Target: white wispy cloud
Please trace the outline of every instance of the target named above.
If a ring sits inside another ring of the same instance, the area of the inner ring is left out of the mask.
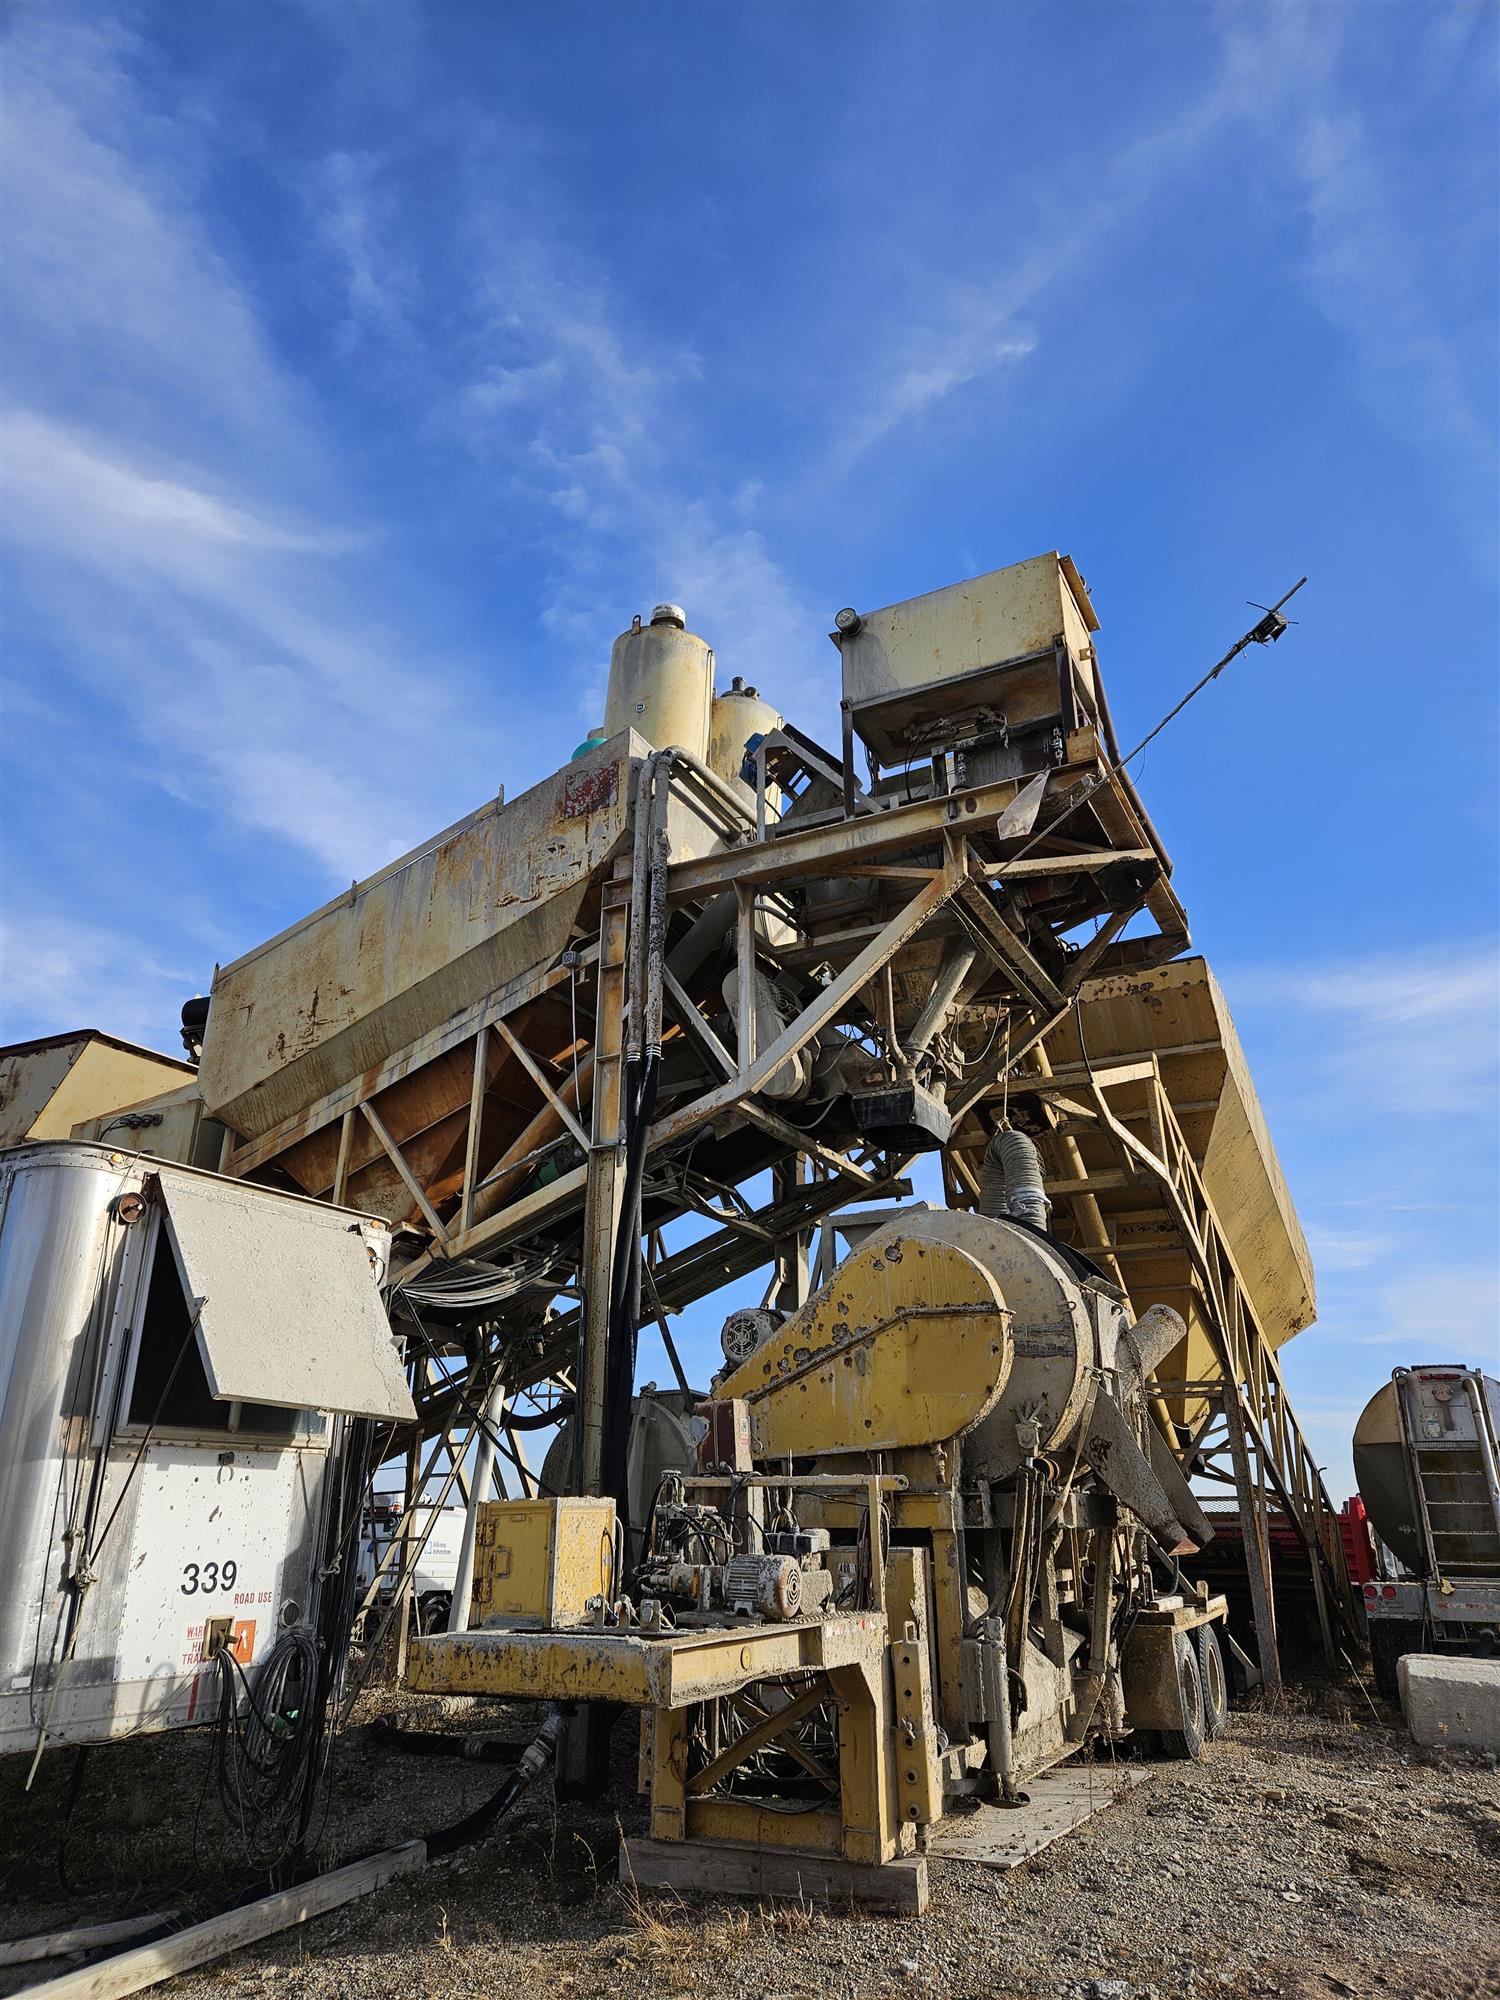
[[[1419,947],[1323,961],[1218,970],[1253,1061],[1259,1089],[1291,1174],[1319,1278],[1318,1323],[1282,1351],[1295,1406],[1336,1482],[1351,1487],[1350,1439],[1356,1415],[1397,1362],[1442,1356],[1494,1364],[1500,1349],[1500,1275],[1493,1175],[1500,973],[1494,949],[1476,945],[1452,950]]]
[[[1362,1270],[1380,1261],[1388,1247],[1388,1238],[1369,1230],[1335,1228],[1308,1221],[1304,1217],[1305,1234],[1315,1267],[1321,1273],[1341,1273]]]
[[[344,881],[366,872],[493,789],[498,739],[482,708],[468,702],[465,666],[383,620],[384,579],[370,565],[378,537],[363,521],[351,526],[341,477],[303,387],[277,356],[250,294],[217,252],[206,225],[190,120],[166,134],[138,80],[142,51],[122,30],[86,30],[73,16],[29,15],[9,37],[6,84],[7,375],[12,397],[3,463],[11,640],[31,615],[117,735],[100,749],[107,765],[123,744],[164,790],[255,835],[273,834]],[[358,235],[359,163],[351,161],[331,224],[348,252],[351,311],[375,311],[376,251]],[[524,755],[528,720],[512,714],[507,734]],[[422,660],[422,700],[412,698],[411,655]]]
[[[715,645],[723,676],[737,672],[784,696],[825,671],[825,614],[816,613],[754,519],[761,489],[744,476],[728,486],[705,458],[695,400],[703,386],[703,361],[691,345],[638,322],[620,301],[610,273],[536,163],[506,154],[502,172],[479,139],[475,155],[486,163],[457,222],[469,266],[480,274],[473,302],[472,366],[458,399],[464,441],[529,510],[532,550],[543,579],[540,621],[562,652],[560,677],[576,687],[578,720],[592,724],[601,716],[610,641],[632,614],[663,598],[684,603],[692,627]]]
[[[163,1026],[171,1023],[186,996],[200,987],[205,970],[153,953],[137,935],[43,911],[17,911],[11,898],[0,928],[0,1041],[23,1038],[37,1021],[50,1023],[49,1032],[93,1026],[149,1047],[168,1048]]]
[[[733,672],[760,686],[769,699],[779,699],[815,729],[820,713],[826,716],[837,685],[837,659],[825,636],[827,622],[778,562],[764,533],[689,502],[663,513],[655,528],[656,562],[686,603],[692,604],[702,629],[721,650],[726,675]]]
[[[5,185],[6,376],[13,401],[44,401],[65,421],[108,421],[133,441],[198,449],[232,431],[239,452],[307,474],[297,390],[275,363],[243,285],[203,235],[194,211],[205,171],[189,119],[167,128],[135,80],[148,54],[121,23],[88,22],[74,10],[33,10],[15,20],[6,38],[5,113],[0,129]]]
[[[389,180],[400,166],[369,151],[338,150],[323,156],[298,177],[310,217],[323,277],[337,304],[345,348],[353,349],[368,334],[404,342],[410,337],[412,317],[418,303],[418,281],[399,233],[398,202]]]
[[[392,811],[413,746],[429,733],[436,754],[443,704],[437,701],[403,741],[391,735],[389,717],[406,705],[406,679],[324,562],[358,540],[339,531],[307,531],[201,489],[190,470],[176,477],[144,476],[126,460],[111,461],[107,442],[78,439],[30,411],[10,420],[5,454],[6,524],[15,575],[24,578],[31,602],[46,607],[52,633],[68,635],[77,672],[105,705],[125,698],[125,725],[167,791],[306,849],[343,880],[367,872],[425,831],[416,798]]]
[[[673,396],[700,375],[700,361],[690,347],[662,340],[659,330],[633,326],[614,295],[607,270],[582,241],[574,216],[559,202],[539,165],[509,162],[502,173],[480,140],[475,153],[489,166],[468,183],[455,226],[472,289],[463,306],[471,327],[464,344],[471,358],[457,404],[465,439],[519,494],[555,507],[568,523],[604,537],[629,524],[629,507],[649,495],[651,482],[665,463],[668,435],[681,427]]]
[[[1500,1364],[1500,1269],[1493,1264],[1444,1264],[1405,1269],[1382,1283],[1366,1328],[1352,1337],[1362,1345],[1402,1349],[1395,1359],[1401,1361],[1407,1352],[1425,1359],[1440,1353],[1457,1360],[1471,1360],[1492,1371]]]
[[[1420,949],[1322,964],[1237,968],[1223,978],[1235,1011],[1258,1009],[1280,1023],[1299,1018],[1305,1029],[1298,1047],[1308,1090],[1322,1100],[1337,1096],[1349,1112],[1366,1119],[1373,1110],[1413,1115],[1494,1118],[1497,1073],[1500,1069],[1500,956],[1492,947],[1446,952]]]
[[[965,390],[1013,375],[1025,379],[1025,364],[1046,347],[1049,327],[1080,310],[1087,312],[1100,262],[1124,254],[1147,220],[1155,197],[1187,173],[1211,142],[1249,114],[1266,80],[1236,37],[1226,38],[1217,69],[1175,103],[1171,113],[1117,137],[1060,155],[1050,163],[1046,194],[1028,231],[997,254],[979,234],[959,238],[960,271],[935,269],[919,253],[905,285],[884,291],[873,327],[861,321],[861,351],[868,355],[842,399],[820,478],[843,479],[867,455]],[[988,280],[976,275],[991,264],[999,267]]]
[[[1497,479],[1493,247],[1497,211],[1491,147],[1470,187],[1423,185],[1425,146],[1395,148],[1357,100],[1355,11],[1287,0],[1271,9],[1224,5],[1204,13],[1217,30],[1217,61],[1176,96],[1168,114],[1090,136],[1090,143],[1053,157],[1041,198],[1031,178],[1021,180],[1033,220],[1014,236],[942,231],[932,254],[904,241],[905,263],[881,270],[876,313],[861,287],[859,320],[816,482],[838,482],[873,451],[894,447],[951,402],[992,390],[1002,409],[1021,409],[1024,392],[1076,313],[1098,312],[1105,276],[1216,150],[1220,168],[1230,156],[1260,198],[1291,196],[1302,217],[1302,238],[1276,282],[1295,282],[1348,345],[1355,380],[1377,421],[1427,456],[1453,506],[1455,525],[1486,574],[1494,575]],[[1412,102],[1491,122],[1493,51],[1481,10],[1430,8],[1412,23]],[[910,201],[915,166],[905,160],[890,185]]]
[[[1295,186],[1306,219],[1305,249],[1290,267],[1310,298],[1347,344],[1355,382],[1379,424],[1430,458],[1471,558],[1489,579],[1495,574],[1497,452],[1493,264],[1497,204],[1492,145],[1471,182],[1455,187],[1433,181],[1426,144],[1401,146],[1357,104],[1348,83],[1356,14],[1351,10],[1304,4],[1252,10],[1231,7],[1222,15],[1228,63],[1258,83],[1245,102],[1274,173]],[[1456,121],[1476,116],[1493,124],[1493,32],[1480,8],[1433,8],[1413,16],[1408,98]]]
[[[1019,288],[1005,286],[999,297],[988,298],[962,285],[945,302],[942,317],[906,330],[862,397],[857,395],[842,415],[822,475],[842,479],[866,456],[895,432],[923,416],[960,391],[1028,360],[1039,346],[1036,332],[1015,325],[1010,295]]]
[[[9,535],[21,542],[54,545],[61,536],[81,540],[85,518],[90,537],[105,531],[133,560],[148,559],[154,568],[202,564],[202,545],[222,544],[244,550],[313,555],[345,553],[364,544],[367,536],[280,521],[125,456],[111,457],[115,445],[53,422],[36,410],[12,408],[0,414],[4,433]]]

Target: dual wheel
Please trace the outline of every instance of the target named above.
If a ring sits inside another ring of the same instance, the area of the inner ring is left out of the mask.
[[[1219,1640],[1212,1624],[1204,1624],[1192,1632],[1178,1633],[1175,1646],[1183,1721],[1181,1729],[1161,1731],[1162,1752],[1168,1758],[1201,1758],[1206,1743],[1221,1738],[1227,1725],[1228,1705],[1227,1678]]]

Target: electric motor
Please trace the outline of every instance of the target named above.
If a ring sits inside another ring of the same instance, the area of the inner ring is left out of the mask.
[[[736,1309],[727,1316],[721,1329],[721,1348],[727,1363],[732,1367],[738,1367],[746,1361],[777,1331],[785,1316],[770,1307]]]
[[[755,1612],[772,1619],[787,1620],[799,1615],[802,1599],[802,1577],[799,1563],[791,1556],[743,1554],[733,1558],[722,1570],[721,1591],[726,1608],[734,1612]]]

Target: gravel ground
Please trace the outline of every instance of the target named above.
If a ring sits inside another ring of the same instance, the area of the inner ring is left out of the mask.
[[[1500,1784],[1491,1760],[1421,1753],[1356,1690],[1316,1689],[1274,1710],[1241,1710],[1203,1764],[1171,1764],[1028,1864],[1008,1874],[934,1860],[932,1907],[918,1920],[792,1906],[686,1905],[674,1897],[633,1894],[613,1881],[618,1836],[641,1827],[628,1725],[617,1734],[618,1799],[609,1807],[557,1806],[543,1780],[501,1835],[331,1915],[159,1989],[185,1999],[271,1991],[304,2000],[406,1994],[440,2000],[507,1990],[584,2000],[596,1994],[807,2000],[822,1995],[1058,1996],[1058,2000],[1248,2000],[1248,1996],[1433,1996],[1462,2000],[1500,1994]],[[181,1737],[123,1744],[91,1756],[66,1837],[67,1890],[57,1868],[71,1758],[56,1756],[29,1797],[21,1794],[25,1758],[0,1767],[0,1919],[9,1935],[110,1918],[128,1909],[175,1907],[190,1917],[233,1876],[233,1855],[213,1840],[213,1799],[192,1831],[207,1768],[206,1739]],[[502,1775],[495,1766],[411,1755],[373,1743],[362,1725],[341,1741],[327,1845],[345,1857],[451,1821],[490,1794]],[[496,1704],[465,1722],[525,1738],[530,1713]],[[360,1724],[394,1700],[376,1695],[361,1706]]]

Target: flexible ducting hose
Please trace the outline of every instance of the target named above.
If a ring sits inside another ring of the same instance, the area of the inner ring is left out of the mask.
[[[981,1173],[980,1212],[995,1219],[1016,1219],[1045,1230],[1052,1206],[1045,1192],[1040,1159],[1031,1137],[1007,1125],[997,1129],[985,1152]]]

